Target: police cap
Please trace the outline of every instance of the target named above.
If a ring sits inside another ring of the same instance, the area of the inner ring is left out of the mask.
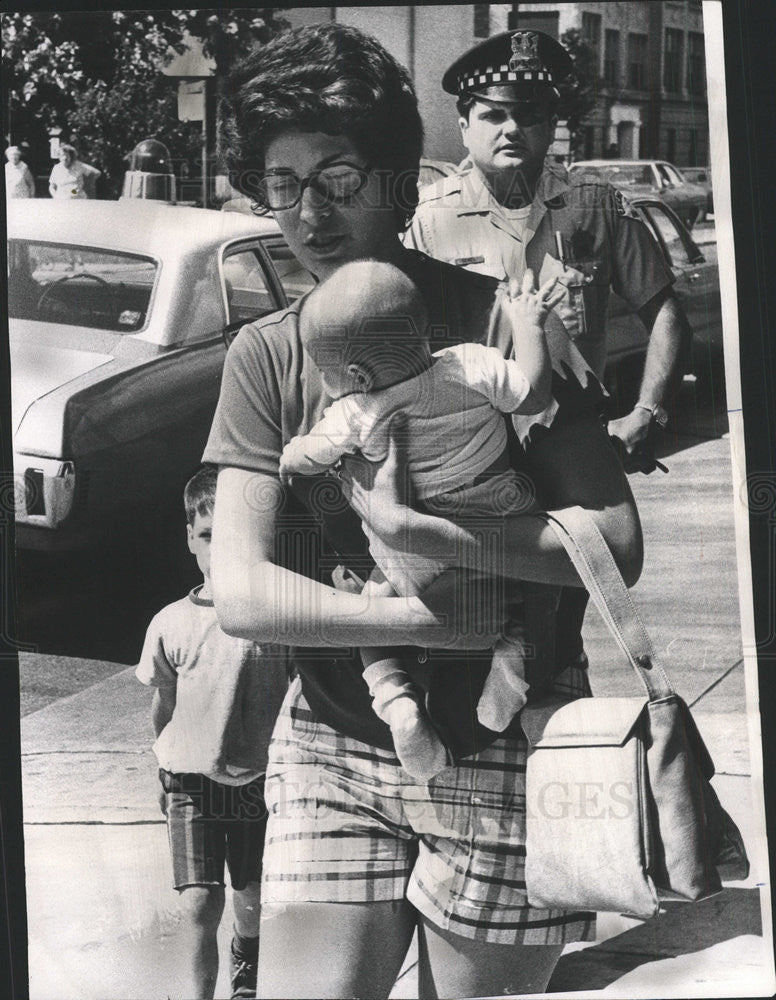
[[[550,96],[558,97],[557,85],[571,73],[573,64],[567,50],[547,33],[529,30],[516,30],[495,35],[466,52],[453,63],[444,74],[442,84],[444,90],[457,96],[472,95],[503,103],[535,99]]]

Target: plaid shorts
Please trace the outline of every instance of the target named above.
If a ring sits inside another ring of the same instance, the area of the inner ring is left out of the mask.
[[[243,785],[233,786],[212,781],[202,774],[169,772],[160,768],[159,775],[165,794],[165,809],[172,862],[174,889],[195,885],[224,885],[225,865],[228,869],[232,888],[242,891],[250,881],[258,881],[261,876],[261,862],[268,814],[264,801],[264,775]]]
[[[359,902],[407,899],[435,925],[471,939],[508,944],[548,945],[592,939],[595,928],[594,914],[532,908],[527,902],[524,877],[525,851],[525,783],[526,741],[501,737],[486,749],[441,772],[427,784],[410,778],[392,753],[352,739],[315,720],[304,699],[298,678],[289,689],[271,744],[265,796],[269,813],[263,868],[262,902],[271,903],[310,901]],[[556,679],[556,689],[578,697],[591,694],[585,670],[572,667]]]

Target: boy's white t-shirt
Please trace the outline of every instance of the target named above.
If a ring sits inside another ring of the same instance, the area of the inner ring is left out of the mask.
[[[155,687],[176,686],[176,702],[172,717],[152,747],[160,766],[175,773],[199,773],[223,784],[244,785],[266,770],[268,744],[277,715],[287,688],[286,649],[275,645],[261,647],[252,641],[229,636],[220,629],[212,601],[200,598],[197,587],[188,596],[164,608],[150,621],[136,675],[142,683]]]

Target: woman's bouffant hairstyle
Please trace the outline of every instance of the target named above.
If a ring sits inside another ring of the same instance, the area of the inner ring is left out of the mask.
[[[228,83],[228,95],[220,104],[218,150],[232,185],[248,197],[255,198],[264,166],[264,154],[268,141],[285,131],[314,132],[347,136],[371,167],[390,179],[386,193],[394,210],[398,230],[406,229],[417,205],[417,176],[423,140],[423,129],[409,73],[374,38],[346,25],[328,23],[284,31],[267,44],[257,49],[236,67]]]

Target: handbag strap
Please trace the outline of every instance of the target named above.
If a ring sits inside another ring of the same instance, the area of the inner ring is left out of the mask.
[[[601,533],[588,512],[578,505],[542,515],[555,531],[605,622],[643,684],[651,701],[674,694],[668,677],[656,658],[652,644],[610,550]]]

